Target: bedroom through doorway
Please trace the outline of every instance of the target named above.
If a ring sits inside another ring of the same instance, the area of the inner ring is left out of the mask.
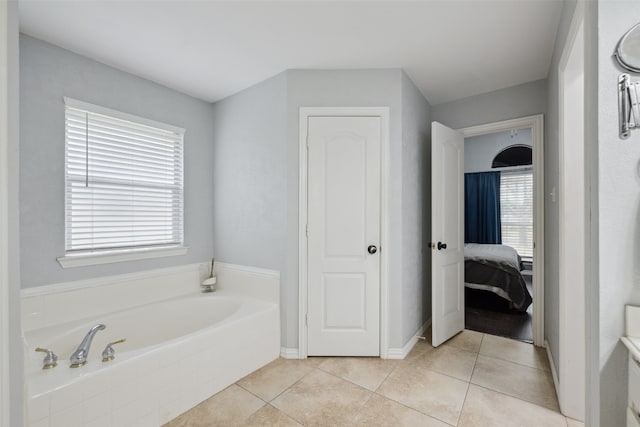
[[[542,271],[542,265],[538,265],[536,245],[536,188],[537,176],[535,142],[539,128],[518,122],[517,118],[511,126],[505,123],[462,129],[465,138],[464,157],[465,208],[464,233],[465,279],[465,328],[476,331],[541,345],[535,338],[536,329],[540,328],[541,313],[534,312],[543,308],[537,304],[544,296],[536,294],[542,290],[541,282],[534,285],[540,278],[535,274]]]

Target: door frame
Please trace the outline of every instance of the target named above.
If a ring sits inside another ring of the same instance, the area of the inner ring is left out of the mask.
[[[380,240],[379,244],[380,264],[380,358],[387,358],[388,346],[388,239],[388,193],[389,171],[389,107],[300,107],[299,112],[299,201],[298,234],[299,248],[298,252],[299,282],[298,290],[299,296],[298,331],[298,358],[302,359],[307,358],[307,325],[306,320],[308,303],[307,299],[308,281],[308,251],[306,234],[308,215],[308,122],[310,117],[379,117],[381,121],[381,151],[380,155],[381,175],[380,190],[381,194],[380,203]]]
[[[589,242],[590,221],[588,216],[589,192],[587,181],[585,134],[585,108],[584,104],[585,94],[585,69],[584,62],[586,53],[585,34],[585,9],[583,1],[577,1],[558,66],[558,145],[559,167],[558,185],[559,237],[559,315],[558,370],[554,378],[561,412],[565,415],[583,421],[585,416],[586,368],[586,300],[588,278]],[[568,265],[571,258],[566,244],[570,241],[565,224],[568,219],[566,212],[567,201],[564,197],[567,193],[566,188],[571,188],[573,182],[566,181],[564,167],[569,161],[576,162],[575,158],[568,160],[564,153],[570,152],[575,143],[583,146],[583,156],[579,165],[583,171],[582,187],[584,201],[583,216],[584,226],[582,233],[584,251],[582,260],[584,277],[583,290],[583,298],[576,301],[572,296],[576,283],[568,280]],[[565,112],[565,93],[567,89],[565,78],[570,70],[570,58],[582,48],[581,68],[583,81],[582,92],[582,115],[573,117]],[[568,138],[568,125],[574,118],[579,121],[577,127],[582,127],[582,139]],[[580,319],[583,323],[582,328],[583,342],[575,343],[576,334],[572,326]],[[576,359],[583,359],[582,369],[574,370]],[[583,393],[576,393],[577,389]]]
[[[529,116],[458,129],[465,138],[517,129],[530,128],[532,132],[534,183],[534,190],[533,194],[534,202],[533,222],[534,226],[534,243],[533,288],[533,316],[532,323],[534,346],[544,347],[544,220],[544,118],[543,114]]]
[[[14,358],[16,342],[16,328],[20,328],[20,322],[13,322],[12,318],[19,309],[10,310],[10,307],[20,303],[13,290],[19,286],[19,276],[15,272],[20,267],[14,261],[19,261],[19,255],[15,255],[17,248],[12,230],[17,230],[17,190],[17,168],[11,167],[11,162],[17,160],[18,126],[18,109],[17,90],[13,84],[18,82],[17,47],[18,30],[17,25],[17,5],[12,2],[3,2],[0,6],[0,68],[0,139],[0,426],[7,427],[18,420],[23,420],[25,404],[12,383],[12,372],[23,370],[22,360]],[[17,378],[23,378],[21,373]],[[12,362],[19,362],[12,366]],[[22,408],[22,413],[17,411]]]

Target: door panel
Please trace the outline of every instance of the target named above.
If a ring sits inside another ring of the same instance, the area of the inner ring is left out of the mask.
[[[329,273],[324,275],[323,279],[323,299],[322,303],[324,310],[323,320],[322,324],[324,329],[358,330],[365,331],[365,318],[366,296],[365,292],[366,282],[366,278],[364,274],[358,273],[344,274],[346,273]],[[350,307],[350,310],[343,310],[344,306]]]
[[[325,175],[326,183],[325,188],[325,235],[326,241],[325,248],[327,257],[353,257],[362,259],[364,255],[362,249],[366,242],[366,221],[365,202],[367,181],[366,170],[366,139],[358,134],[340,136],[325,142],[325,171],[332,171]]]
[[[366,250],[369,245],[380,245],[380,165],[381,119],[377,117],[309,117],[308,128],[308,307],[307,321],[308,333],[307,354],[311,356],[379,356],[380,252],[371,254]]]
[[[434,243],[432,247],[432,345],[437,346],[464,329],[464,223],[464,140],[462,134],[433,121],[432,126],[432,238]],[[438,243],[447,245],[438,250]]]

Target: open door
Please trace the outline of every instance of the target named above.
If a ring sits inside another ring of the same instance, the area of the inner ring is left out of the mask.
[[[464,329],[464,222],[464,139],[462,134],[434,121],[432,127],[432,245],[432,346],[437,347]]]

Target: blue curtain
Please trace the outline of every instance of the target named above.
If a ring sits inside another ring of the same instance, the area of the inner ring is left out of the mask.
[[[501,244],[500,195],[500,172],[484,172],[480,173],[465,173],[465,243]]]

